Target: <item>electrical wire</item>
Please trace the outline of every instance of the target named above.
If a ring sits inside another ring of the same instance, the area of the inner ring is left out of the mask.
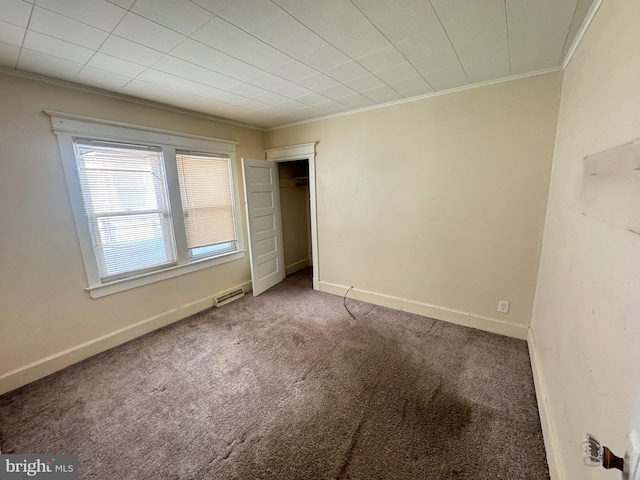
[[[348,290],[346,292],[344,296],[343,301],[344,307],[351,317],[355,320],[357,320],[353,313],[351,312],[347,306],[346,301],[347,296],[349,292],[349,291],[353,289],[353,286],[350,286]]]

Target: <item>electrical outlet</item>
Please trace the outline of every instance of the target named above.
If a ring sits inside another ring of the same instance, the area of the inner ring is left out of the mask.
[[[505,313],[505,314],[509,313],[510,306],[510,302],[506,300],[499,300],[498,307],[498,312]]]

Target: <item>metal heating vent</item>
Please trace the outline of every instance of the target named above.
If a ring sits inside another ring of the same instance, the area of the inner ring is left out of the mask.
[[[238,288],[238,289],[225,293],[219,296],[214,298],[214,306],[219,307],[226,304],[238,299],[244,296],[244,292],[243,288]]]

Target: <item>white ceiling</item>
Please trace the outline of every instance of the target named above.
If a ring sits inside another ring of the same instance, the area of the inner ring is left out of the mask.
[[[560,66],[594,0],[34,0],[0,0],[0,65],[20,71],[32,72],[222,117],[261,127],[271,127],[507,77]]]

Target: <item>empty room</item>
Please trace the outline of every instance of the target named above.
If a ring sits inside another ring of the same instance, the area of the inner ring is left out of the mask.
[[[640,1],[631,0],[0,0],[0,478],[131,479],[291,479],[640,480]]]

